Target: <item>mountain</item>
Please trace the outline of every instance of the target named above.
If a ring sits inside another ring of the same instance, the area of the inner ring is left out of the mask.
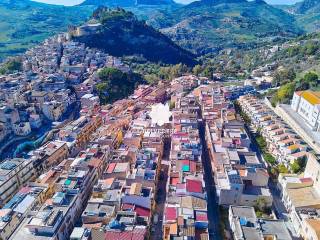
[[[295,6],[295,12],[299,14],[316,13],[318,12],[319,14],[320,6],[320,0],[305,0],[305,1],[298,3]]]
[[[86,0],[80,5],[93,5],[98,6],[117,7],[130,7],[142,5],[175,5],[176,3],[172,0]]]
[[[282,10],[269,5],[261,0],[250,1],[242,0],[202,0],[190,4],[172,11],[160,11],[147,21],[148,23],[157,28],[181,46],[198,54],[213,52],[225,48],[232,47],[243,48],[252,47],[279,39],[287,39],[298,35],[303,32],[296,24],[295,19],[292,15]]]
[[[74,7],[68,7],[51,5],[25,0],[0,0],[0,59],[6,56],[24,52],[27,49],[35,44],[42,41],[49,36],[59,32],[66,31],[68,26],[69,25],[80,24],[86,20],[91,15],[94,8],[89,6],[83,7],[78,6]]]
[[[320,0],[305,0],[303,1],[298,3],[288,8],[287,7],[287,11],[295,15],[296,20],[297,18],[297,23],[307,32],[311,33],[312,32],[316,32],[320,31]]]
[[[144,21],[138,20],[136,16],[131,12],[119,8],[111,10],[105,7],[100,7],[94,12],[91,20],[85,25],[78,28],[72,33],[74,40],[85,43],[87,46],[101,49],[115,56],[136,55],[142,56],[146,59],[153,62],[161,62],[169,64],[176,64],[181,62],[190,65],[195,65],[194,55],[178,46],[167,37],[152,27],[147,25]]]

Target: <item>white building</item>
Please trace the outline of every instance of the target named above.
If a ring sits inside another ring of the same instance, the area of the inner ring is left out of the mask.
[[[21,123],[17,123],[13,124],[13,131],[15,135],[22,136],[26,136],[31,133],[31,129],[30,124],[29,122],[19,122]]]
[[[294,93],[291,104],[291,108],[306,120],[307,125],[313,130],[316,131],[320,131],[320,92],[316,92],[308,90],[306,91],[299,91]]]
[[[12,196],[14,194],[18,191],[19,187],[28,181],[34,176],[33,162],[29,160],[25,159],[12,159],[1,163],[0,168],[0,205],[2,205],[8,201]]]
[[[81,97],[81,100],[80,98],[82,108],[86,107],[91,108],[100,104],[99,97],[97,96],[92,95],[94,94],[85,94],[85,95]]]

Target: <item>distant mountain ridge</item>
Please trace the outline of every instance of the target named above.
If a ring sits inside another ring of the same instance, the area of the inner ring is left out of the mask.
[[[161,11],[151,19],[147,20],[151,25],[159,29],[181,46],[198,54],[201,54],[216,51],[222,48],[235,47],[253,47],[258,44],[268,41],[272,41],[277,38],[289,38],[298,36],[302,31],[296,24],[294,17],[285,11],[276,8],[268,4],[261,0],[250,1],[242,0],[204,0],[195,2],[171,12],[165,12]]]
[[[299,3],[296,4],[296,7],[295,12],[299,14],[304,14],[312,12],[318,12],[319,14],[320,6],[320,0],[304,0],[303,2]]]
[[[172,0],[86,0],[80,5],[93,5],[98,6],[117,7],[115,6],[124,7],[132,7],[140,5],[168,5],[173,4],[171,5],[177,4]]]

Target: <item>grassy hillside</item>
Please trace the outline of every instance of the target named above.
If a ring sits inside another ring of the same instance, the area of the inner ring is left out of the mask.
[[[293,16],[281,10],[271,6],[262,1],[258,0],[250,2],[243,0],[220,0],[216,1],[210,0],[203,0],[201,1],[192,3],[175,11],[169,12],[160,11],[153,19],[149,19],[149,23],[158,28],[169,37],[182,46],[197,53],[205,53],[228,47],[235,47],[239,48],[246,47],[254,47],[258,45],[278,39],[295,37],[303,31],[297,26]]]
[[[23,52],[28,48],[50,36],[58,32],[66,31],[69,24],[70,25],[76,25],[86,20],[91,14],[93,10],[93,7],[72,7],[56,6],[38,3],[27,0],[2,0],[0,3],[0,59],[10,55]]]

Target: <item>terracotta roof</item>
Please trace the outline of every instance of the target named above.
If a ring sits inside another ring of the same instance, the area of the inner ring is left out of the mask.
[[[315,232],[319,240],[320,238],[320,220],[316,219],[307,219],[306,222],[307,222],[309,226],[311,226]]]
[[[116,163],[110,163],[108,167],[106,172],[108,173],[112,173],[116,166]]]
[[[170,234],[175,235],[177,235],[178,230],[177,225],[177,223],[173,223],[175,224],[170,224]]]
[[[186,184],[186,188],[188,192],[201,193],[202,193],[202,182],[199,180],[195,180],[187,179]]]
[[[150,210],[139,206],[136,206],[134,210],[137,214],[139,216],[146,217],[150,217],[150,212],[151,214]]]
[[[167,207],[165,210],[165,214],[166,220],[172,221],[177,219],[177,209],[174,207]]]

